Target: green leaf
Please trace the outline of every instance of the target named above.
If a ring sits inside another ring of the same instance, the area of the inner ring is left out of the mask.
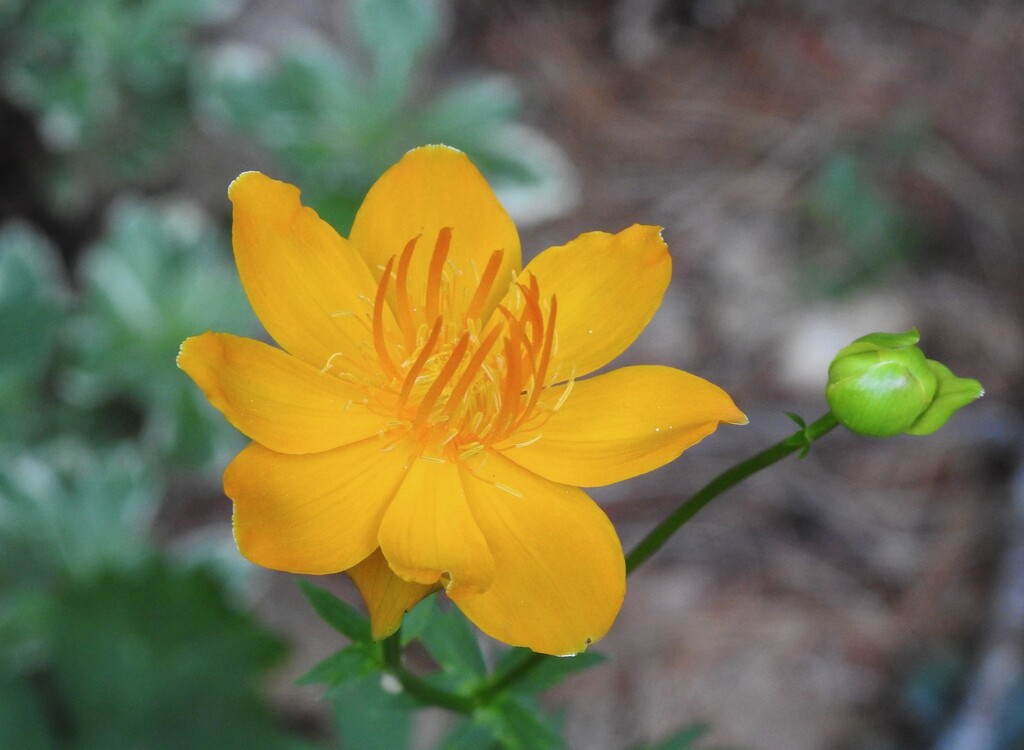
[[[203,570],[179,571],[157,561],[131,572],[106,574],[91,581],[68,584],[58,594],[51,639],[52,672],[74,735],[73,747],[86,750],[135,747],[150,750],[177,750],[185,747],[242,750],[277,750],[293,745],[277,727],[260,691],[269,669],[284,656],[284,644],[229,604],[221,584]]]
[[[546,657],[539,664],[510,686],[510,690],[522,693],[538,693],[553,687],[569,675],[594,667],[606,661],[607,656],[595,651],[587,651],[574,656],[564,657]],[[522,659],[532,657],[533,653],[526,649],[513,649],[503,654],[494,673],[501,674],[516,667]]]
[[[6,552],[0,558],[0,579],[6,570],[12,578],[40,582],[60,578],[87,580],[108,570],[130,570],[149,558],[151,548],[147,536],[163,488],[158,470],[140,457],[135,446],[123,445],[115,449],[95,450],[73,438],[48,443],[44,448],[10,454],[0,451],[0,544]]]
[[[94,431],[116,429],[120,417],[120,435],[141,438],[168,459],[206,466],[217,465],[241,447],[242,439],[210,405],[200,402],[202,393],[174,364],[183,339],[209,329],[243,334],[256,330],[256,323],[228,255],[228,241],[199,207],[190,203],[150,203],[128,200],[117,203],[110,211],[107,231],[85,256],[80,267],[82,292],[80,308],[69,324],[70,368],[61,381],[62,394],[69,404],[97,413]],[[127,416],[113,407],[128,402]]]
[[[65,319],[68,291],[61,274],[59,257],[51,244],[27,225],[9,223],[0,228],[0,322],[0,399],[5,414],[0,422],[0,439],[25,444],[46,432],[53,417],[53,398],[42,389],[53,361],[59,329]]]
[[[190,114],[187,79],[199,27],[224,19],[238,7],[238,0],[93,0],[71,3],[60,0],[32,0],[4,27],[0,41],[4,59],[0,71],[0,88],[20,106],[33,113],[49,153],[56,156],[55,184],[61,174],[75,186],[71,204],[84,205],[97,193],[102,194],[163,164],[179,141]],[[66,213],[70,202],[59,200],[53,183],[55,209]]]
[[[54,248],[46,239],[27,225],[9,222],[0,228],[0,321],[0,377],[9,377],[12,370],[28,378],[39,378],[51,353],[58,328],[63,318],[68,292],[60,271],[60,261]]]
[[[344,682],[364,676],[375,670],[378,665],[374,647],[370,644],[359,643],[341,650],[326,658],[297,680],[298,685],[321,684],[335,686]]]
[[[492,728],[498,740],[506,750],[558,750],[565,747],[562,737],[551,718],[544,716],[533,700],[522,696],[514,696],[506,694],[484,708],[480,710],[480,720]]]
[[[512,81],[506,77],[493,76],[473,80],[456,85],[440,93],[436,99],[425,106],[422,116],[422,127],[425,133],[443,137],[446,143],[467,145],[465,141],[478,142],[481,135],[514,121],[521,107],[520,94]]]
[[[391,677],[378,672],[339,683],[325,695],[331,706],[332,714],[344,750],[403,750],[409,747],[412,734],[412,718],[415,705],[408,697],[399,692],[389,692],[385,687],[392,688]]]
[[[422,601],[416,608],[425,610],[431,613],[426,619],[426,625],[421,630],[419,638],[444,671],[462,681],[473,683],[486,674],[486,667],[476,632],[458,608],[450,605],[446,611],[441,609],[439,597],[431,596]]]
[[[39,698],[31,688],[29,683],[13,673],[4,669],[5,665],[0,661],[0,748],[30,748],[34,750],[50,750],[54,745]]]
[[[411,148],[428,143],[444,143],[463,150],[484,174],[506,207],[522,217],[535,219],[557,215],[574,203],[579,184],[562,149],[538,132],[514,122],[520,106],[519,94],[509,77],[489,76],[459,83],[428,99],[418,91],[414,77],[426,52],[439,40],[434,0],[359,0],[351,4],[356,30],[372,61],[370,75],[361,75],[358,63],[313,34],[283,47],[274,58],[228,46],[209,56],[204,74],[196,77],[196,97],[210,118],[251,134],[276,157],[285,178],[302,186],[304,200],[344,236],[362,199],[376,178]]]
[[[842,251],[840,257],[805,263],[804,267],[810,279],[825,295],[841,295],[876,280],[905,262],[917,248],[919,240],[893,199],[873,184],[861,158],[853,154],[837,154],[824,164],[811,189],[809,207],[811,217]],[[827,237],[817,244],[822,247],[830,244]]]
[[[437,41],[440,29],[440,20],[436,0],[353,0],[351,7],[354,26],[373,63],[373,89],[380,105],[390,111],[397,107],[406,97],[410,89],[413,74],[424,53]]]
[[[484,750],[491,748],[496,739],[495,730],[493,726],[470,719],[459,724],[445,737],[436,750]]]
[[[356,642],[368,642],[372,640],[370,625],[366,618],[350,605],[323,589],[313,585],[303,579],[298,579],[298,585],[317,613],[324,621],[339,632]]]

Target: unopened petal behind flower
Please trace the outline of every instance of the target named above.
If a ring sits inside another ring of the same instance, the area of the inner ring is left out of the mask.
[[[397,629],[403,610],[440,587],[482,631],[508,643],[554,654],[576,653],[606,633],[621,605],[626,583],[622,548],[606,515],[579,487],[610,483],[663,465],[723,423],[746,420],[722,389],[692,375],[665,367],[634,367],[580,380],[615,357],[632,342],[655,313],[671,275],[671,260],[657,227],[634,226],[616,234],[590,233],[542,253],[522,270],[518,234],[484,179],[463,153],[438,145],[410,151],[371,188],[346,241],[300,203],[297,189],[254,172],[243,174],[232,186],[235,254],[243,284],[259,317],[281,349],[207,333],[184,342],[179,362],[220,410],[255,442],[228,467],[224,487],[235,504],[235,536],[242,554],[267,567],[306,573],[349,572],[367,603],[375,638]]]

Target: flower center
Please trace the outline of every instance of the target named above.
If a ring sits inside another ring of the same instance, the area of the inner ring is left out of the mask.
[[[453,231],[446,227],[439,232],[426,270],[426,285],[413,285],[410,270],[420,237],[411,238],[400,255],[392,257],[384,267],[373,303],[372,326],[373,344],[381,376],[370,393],[369,406],[395,417],[391,429],[415,436],[427,456],[465,458],[519,431],[534,429],[543,418],[544,408],[538,408],[555,344],[556,298],[542,300],[537,280],[532,276],[527,284],[512,280],[513,295],[491,310],[488,303],[497,284],[504,252],[495,249],[481,273],[472,268],[473,281],[463,278],[466,272],[447,261]]]

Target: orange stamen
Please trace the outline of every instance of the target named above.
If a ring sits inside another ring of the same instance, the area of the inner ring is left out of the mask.
[[[493,442],[503,436],[506,429],[513,424],[518,413],[517,407],[522,389],[520,365],[520,359],[510,337],[505,342],[505,353],[507,361],[507,367],[502,385],[502,391],[500,395],[498,411],[483,442]]]
[[[454,375],[460,365],[469,343],[469,336],[468,332],[462,335],[452,351],[449,358],[421,402],[414,418],[414,423],[418,425],[423,423],[429,415],[439,397]]]
[[[450,247],[452,232],[451,227],[443,227],[438,234],[433,254],[430,261],[427,280],[425,308],[425,314],[427,321],[438,316],[443,268],[447,258]]]
[[[405,336],[407,345],[411,350],[415,345],[416,329],[413,322],[413,316],[408,287],[409,269],[414,249],[420,236],[415,236],[407,243],[399,259],[396,277],[396,312],[399,325]]]
[[[522,356],[520,360],[521,373],[525,372],[535,379],[536,374],[533,347],[527,337],[525,329],[520,320],[516,319],[505,307],[499,304],[498,309],[506,319],[514,350],[518,351],[522,347]]]
[[[374,300],[373,311],[373,332],[374,346],[382,367],[394,378],[400,377],[400,373],[390,356],[385,336],[383,315],[387,288],[393,266],[394,258],[390,258],[386,265]]]
[[[544,327],[543,315],[539,302],[539,286],[535,277],[531,277],[530,289],[519,285],[524,295],[525,301],[519,320],[520,325],[530,328],[529,340],[534,347],[540,342]]]
[[[458,409],[464,396],[479,372],[484,360],[497,339],[501,328],[494,328],[479,346],[450,395],[447,403],[449,414],[454,409]]]
[[[552,295],[543,344],[539,358],[533,389],[527,406],[524,413],[528,414],[532,413],[541,392],[546,386],[547,372],[551,359],[555,334],[555,324],[557,316],[557,301],[556,296]]]
[[[498,274],[504,253],[501,249],[494,251],[490,257],[466,313],[466,318],[479,318],[484,310],[484,306],[490,294]]]
[[[399,398],[397,409],[401,410],[405,405],[418,378],[429,357],[433,354],[442,327],[443,319],[438,317],[420,353],[406,375]]]

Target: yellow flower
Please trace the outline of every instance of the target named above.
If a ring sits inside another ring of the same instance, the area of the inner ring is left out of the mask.
[[[478,171],[461,152],[439,145],[411,150],[370,188],[346,240],[300,202],[299,189],[251,171],[231,183],[234,252],[242,282],[256,313],[279,347],[226,334],[208,333],[185,340],[177,361],[232,424],[254,441],[225,469],[224,490],[234,502],[234,533],[241,553],[260,566],[303,574],[349,572],[367,605],[375,638],[394,632],[408,607],[441,586],[471,621],[495,639],[550,654],[574,654],[608,632],[625,592],[624,557],[617,535],[603,511],[578,487],[606,485],[660,467],[716,429],[719,422],[744,423],[746,419],[723,390],[693,375],[660,365],[628,367],[580,380],[621,353],[653,317],[671,276],[671,260],[658,228],[635,225],[615,235],[595,231],[545,251],[522,270],[517,230]]]

